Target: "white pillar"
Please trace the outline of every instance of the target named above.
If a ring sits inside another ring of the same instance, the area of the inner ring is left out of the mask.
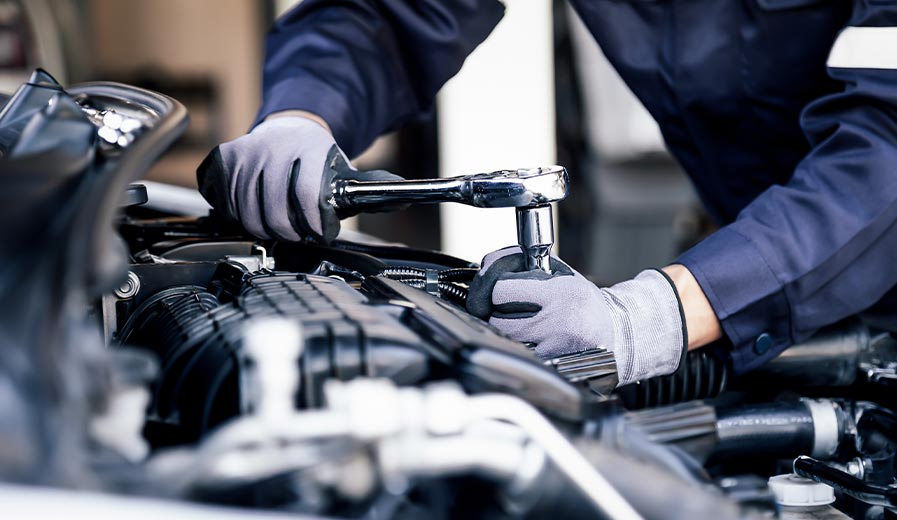
[[[507,14],[490,37],[469,57],[460,73],[444,87],[438,98],[440,176],[452,176],[503,169],[549,165],[556,162],[552,0],[506,0]],[[514,209],[480,209],[445,203],[441,209],[442,247],[447,253],[478,262],[489,251],[517,243]]]

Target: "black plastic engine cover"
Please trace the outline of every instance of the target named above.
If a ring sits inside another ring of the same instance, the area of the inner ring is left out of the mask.
[[[296,402],[299,408],[318,407],[323,403],[323,384],[328,379],[348,380],[359,376],[385,377],[404,385],[418,383],[429,374],[429,357],[425,352],[423,341],[383,307],[368,304],[364,296],[340,280],[320,276],[264,272],[246,277],[239,295],[223,304],[210,288],[186,285],[168,288],[145,300],[122,328],[120,342],[154,351],[160,360],[161,370],[155,385],[147,435],[154,444],[193,442],[218,424],[248,410],[241,393],[242,341],[245,324],[254,318],[283,317],[296,320],[301,326],[304,346],[300,364],[302,386]]]

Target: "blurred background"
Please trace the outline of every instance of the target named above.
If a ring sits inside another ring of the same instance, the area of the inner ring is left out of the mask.
[[[663,266],[710,230],[687,178],[667,153],[655,123],[619,79],[572,10],[561,0],[506,0],[507,14],[490,38],[467,61],[462,71],[441,91],[434,114],[393,135],[385,136],[354,162],[360,168],[387,168],[407,178],[426,178],[559,163],[569,168],[574,193],[556,209],[560,255],[576,268],[604,282],[622,281],[646,267]],[[181,100],[191,112],[191,125],[186,135],[151,171],[150,179],[195,188],[195,168],[214,145],[246,133],[258,107],[265,32],[275,18],[299,2],[287,0],[0,0],[0,92],[12,92],[35,66],[43,67],[65,84],[98,80],[120,81],[157,90]],[[517,242],[512,209],[483,210],[447,205],[440,207],[418,207],[399,214],[361,216],[349,225],[384,238],[420,248],[439,249],[476,262],[487,252]]]

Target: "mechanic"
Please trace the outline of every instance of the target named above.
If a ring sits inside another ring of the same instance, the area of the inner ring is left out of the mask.
[[[600,346],[614,351],[621,384],[677,370],[685,351],[725,338],[731,343],[731,362],[737,374],[753,369],[824,326],[873,307],[885,312],[894,324],[895,298],[887,297],[897,278],[897,2],[880,0],[570,0],[613,65],[659,124],[668,147],[689,174],[702,200],[721,228],[662,270],[645,270],[633,279],[604,289],[592,284],[557,258],[552,259],[554,275],[525,271],[519,247],[488,254],[471,290],[467,308],[517,340],[535,343],[537,354],[546,358]],[[430,111],[438,89],[460,69],[467,55],[486,38],[504,14],[503,4],[496,0],[358,0],[351,2],[305,0],[276,23],[267,40],[263,103],[252,132],[215,149],[199,169],[200,186],[209,201],[261,238],[333,240],[339,228],[338,218],[325,202],[328,153],[359,154],[378,136]]]

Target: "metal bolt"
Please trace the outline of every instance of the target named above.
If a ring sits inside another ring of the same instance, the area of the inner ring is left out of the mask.
[[[138,277],[134,272],[129,271],[126,279],[119,288],[114,291],[115,296],[121,299],[130,299],[137,295],[140,289],[140,282]]]
[[[851,475],[859,478],[863,478],[864,468],[862,461],[858,459],[850,460],[846,465],[846,471]]]
[[[730,488],[735,488],[738,484],[738,479],[727,477],[720,480],[719,483],[720,487],[725,489]]]

